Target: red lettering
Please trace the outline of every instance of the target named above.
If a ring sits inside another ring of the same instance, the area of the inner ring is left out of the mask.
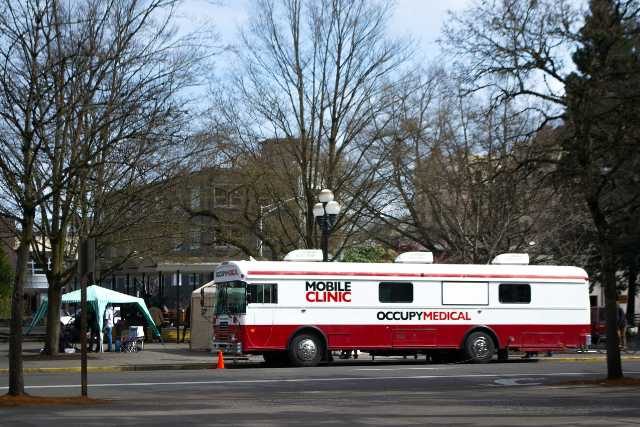
[[[306,300],[311,303],[324,302],[351,302],[351,292],[335,291],[306,291]]]
[[[310,291],[306,292],[306,298],[308,302],[316,302],[317,300],[317,292],[313,291]]]

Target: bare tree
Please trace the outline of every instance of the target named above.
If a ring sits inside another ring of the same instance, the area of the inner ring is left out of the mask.
[[[132,217],[111,215],[104,211],[140,212],[140,192],[153,190],[153,183],[164,180],[163,172],[174,166],[173,160],[184,154],[182,129],[187,112],[177,93],[192,82],[193,68],[202,57],[196,46],[174,36],[170,25],[174,1],[101,1],[65,2],[51,1],[2,2],[0,57],[3,63],[0,98],[3,133],[0,167],[2,174],[3,213],[19,222],[19,260],[13,298],[10,395],[24,393],[21,363],[22,296],[30,248],[39,261],[51,258],[51,267],[47,272],[49,287],[49,311],[46,349],[51,353],[57,352],[61,289],[75,274],[75,254],[80,235],[106,236],[131,225],[122,219]]]
[[[377,161],[366,154],[373,141],[371,129],[375,120],[383,120],[383,111],[391,100],[387,90],[394,82],[407,57],[408,46],[385,38],[385,28],[390,10],[385,4],[364,1],[323,0],[318,2],[300,0],[282,1],[260,0],[255,2],[254,15],[240,50],[241,66],[231,92],[237,96],[219,99],[218,121],[230,134],[239,152],[256,166],[248,168],[247,185],[260,184],[247,193],[252,197],[246,204],[255,208],[243,221],[273,252],[293,246],[315,247],[317,238],[312,209],[321,186],[332,189],[344,209],[336,228],[336,255],[342,246],[357,229],[363,208],[362,200],[371,198],[371,186]],[[275,235],[287,237],[279,242]]]
[[[48,68],[43,41],[49,31],[43,21],[45,12],[39,3],[19,4],[7,1],[0,4],[0,93],[0,176],[1,208],[4,215],[18,223],[17,236],[19,241],[15,279],[12,296],[9,357],[9,395],[24,395],[24,385],[22,363],[23,290],[26,279],[26,271],[30,248],[33,241],[33,232],[37,206],[43,200],[40,185],[45,170],[39,162],[43,152],[42,142],[37,133],[37,126],[46,120],[44,112],[52,107],[44,94],[48,90],[41,78]]]
[[[385,130],[386,137],[379,146],[377,156],[388,159],[383,168],[379,168],[380,181],[386,183],[383,197],[370,201],[370,211],[385,231],[377,237],[392,246],[398,246],[398,239],[406,244],[412,242],[440,255],[441,259],[456,262],[486,262],[500,252],[523,250],[534,252],[537,244],[544,244],[539,226],[547,211],[540,208],[552,200],[553,194],[547,186],[540,185],[540,175],[520,164],[519,160],[532,138],[529,122],[512,114],[511,107],[506,105],[499,109],[483,108],[473,96],[464,96],[449,74],[436,68],[407,80],[407,84],[397,92],[397,99],[389,113],[390,120]]]
[[[64,4],[52,1],[46,13],[46,26],[52,29],[45,40],[51,71],[43,77],[49,84],[52,108],[45,123],[40,124],[39,134],[45,148],[41,162],[50,166],[45,176],[50,188],[47,198],[40,204],[38,227],[40,239],[35,246],[39,259],[51,258],[51,268],[47,271],[49,303],[46,350],[56,354],[59,331],[58,315],[62,288],[73,277],[76,267],[69,259],[75,259],[79,239],[87,237],[103,238],[129,227],[142,219],[138,213],[149,211],[148,204],[153,202],[150,196],[165,180],[164,172],[172,170],[187,150],[175,150],[185,140],[186,106],[176,95],[193,82],[193,70],[202,57],[196,48],[183,39],[176,39],[170,26],[174,2],[162,0],[143,2],[111,2],[88,0]]]

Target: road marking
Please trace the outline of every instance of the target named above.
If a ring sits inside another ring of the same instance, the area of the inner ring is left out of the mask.
[[[413,380],[436,379],[451,379],[507,377],[517,378],[522,377],[552,377],[575,376],[598,376],[602,373],[570,372],[568,373],[551,373],[545,374],[533,373],[511,374],[478,374],[456,375],[437,375],[374,377],[345,377],[323,378],[305,378],[249,380],[222,380],[200,381],[153,382],[110,383],[94,384],[90,384],[89,388],[130,387],[143,387],[160,386],[183,385],[230,385],[292,383],[327,382],[364,381],[387,380]],[[39,385],[25,386],[25,389],[41,389],[80,388],[79,384],[55,384],[53,385]],[[640,372],[627,372],[627,374],[640,374]],[[8,386],[3,386],[0,390],[7,390]]]
[[[505,386],[527,386],[540,385],[543,383],[537,382],[525,382],[528,381],[535,381],[540,378],[516,378],[514,379],[500,379],[494,380],[494,383]]]
[[[396,368],[359,368],[353,369],[356,371],[395,371],[399,370],[398,367],[394,367]],[[400,368],[403,370],[438,370],[451,369],[453,368],[433,367],[409,367],[407,368]]]

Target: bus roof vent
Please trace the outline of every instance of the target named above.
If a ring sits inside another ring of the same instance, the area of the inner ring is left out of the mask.
[[[284,261],[299,262],[323,262],[323,255],[322,250],[316,249],[297,249],[290,252],[284,257]]]
[[[395,263],[416,264],[431,264],[434,262],[433,253],[424,251],[422,252],[406,252],[399,255],[395,258]]]
[[[499,254],[492,260],[491,264],[498,265],[529,265],[529,254],[525,253],[506,253],[504,254]]]

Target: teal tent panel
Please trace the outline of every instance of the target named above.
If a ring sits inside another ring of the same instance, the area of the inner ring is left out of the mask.
[[[136,304],[152,329],[155,336],[161,336],[157,328],[143,299],[104,288],[96,285],[93,285],[86,288],[87,297],[87,301],[93,308],[98,317],[100,331],[102,331],[104,322],[104,313],[108,304]],[[47,311],[47,302],[45,299],[39,308],[32,322],[27,331],[28,334],[34,326],[43,318]],[[67,293],[62,296],[62,303],[80,303],[81,299],[81,289]]]
[[[25,333],[25,334],[29,334],[31,331],[40,321],[46,314],[48,306],[48,302],[45,298],[41,303],[33,318],[31,323],[27,329]]]

